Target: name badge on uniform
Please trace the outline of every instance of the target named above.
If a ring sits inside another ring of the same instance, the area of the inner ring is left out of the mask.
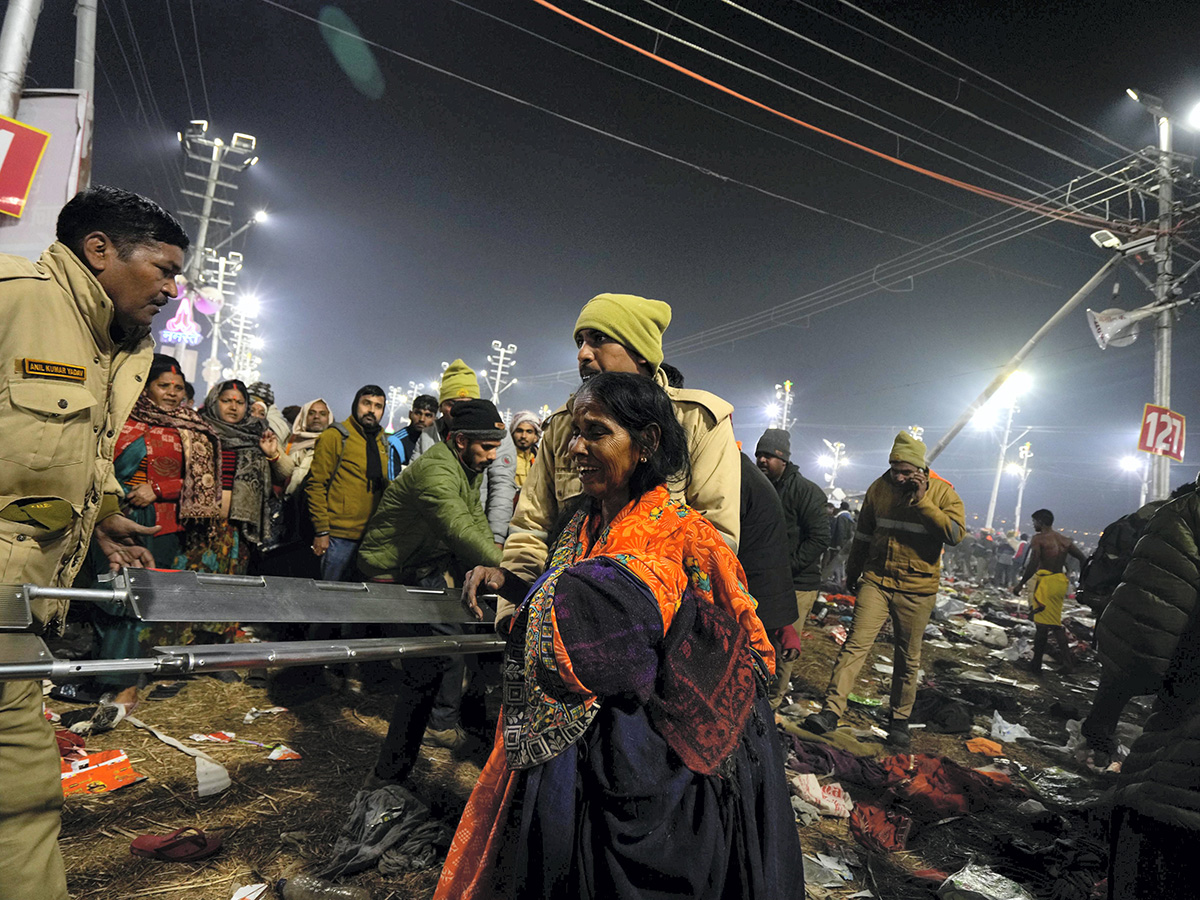
[[[28,377],[41,377],[78,382],[86,382],[86,367],[56,362],[26,358],[17,362],[17,372]]]

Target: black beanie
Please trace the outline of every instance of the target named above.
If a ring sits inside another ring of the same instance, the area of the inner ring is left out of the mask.
[[[784,461],[790,461],[790,434],[787,430],[771,428],[766,430],[760,438],[755,451],[755,456],[766,455],[776,457]]]
[[[487,435],[493,439],[500,439],[507,432],[497,408],[491,401],[482,399],[467,399],[455,403],[451,410],[452,419],[450,432],[469,432],[475,435]]]

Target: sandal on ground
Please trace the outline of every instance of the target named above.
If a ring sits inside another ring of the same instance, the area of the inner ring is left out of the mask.
[[[80,710],[75,710],[62,714],[59,725],[76,734],[85,735],[98,734],[112,730],[127,714],[126,705],[107,702],[96,707]]]
[[[221,847],[222,841],[221,836],[208,836],[200,829],[193,827],[185,827],[166,835],[144,835],[137,838],[131,843],[130,849],[131,855],[164,861],[185,862],[203,859],[213,854]]]

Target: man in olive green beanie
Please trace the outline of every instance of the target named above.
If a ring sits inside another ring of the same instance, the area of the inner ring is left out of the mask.
[[[663,335],[673,316],[667,303],[628,294],[604,293],[590,299],[581,309],[573,331],[580,375],[584,380],[601,372],[627,372],[654,379],[669,395],[688,439],[691,476],[686,483],[670,483],[673,495],[704,515],[736,553],[740,526],[741,463],[731,424],[732,406],[719,397],[704,391],[670,387],[660,366],[663,361]],[[513,607],[509,600],[520,600],[528,586],[541,575],[547,561],[549,536],[566,502],[582,493],[582,487],[568,452],[572,429],[572,397],[546,420],[538,454],[523,487],[512,519],[501,568],[479,568],[469,574],[464,590],[464,602],[478,616],[482,615],[475,601],[476,589],[483,583],[486,591],[501,590],[496,619],[497,629],[506,634]]]
[[[643,374],[654,375],[663,359],[662,337],[671,320],[671,306],[660,301],[623,294],[600,294],[585,304],[577,319],[573,333],[581,352],[579,361],[581,375],[585,378],[600,371],[621,371],[613,368],[599,369],[594,364],[590,354],[585,362],[583,345],[595,345],[595,351],[603,350],[603,343],[614,343],[630,357]]]
[[[935,605],[943,546],[959,544],[965,534],[965,513],[962,501],[949,483],[930,472],[926,464],[925,444],[904,432],[897,435],[889,456],[890,468],[867,489],[846,566],[847,590],[858,594],[850,633],[837,658],[825,696],[823,710],[806,718],[805,727],[819,734],[836,729],[861,668],[885,621],[892,619],[895,651],[890,701],[891,724],[888,730],[888,742],[901,751],[909,747],[908,721],[917,691],[923,634]]]

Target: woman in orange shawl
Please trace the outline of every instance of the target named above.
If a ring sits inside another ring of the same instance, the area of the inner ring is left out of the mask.
[[[653,896],[768,898],[804,897],[799,841],[783,775],[782,754],[765,694],[774,657],[737,559],[707,520],[669,495],[667,480],[686,473],[687,441],[664,391],[644,376],[604,372],[589,379],[575,397],[571,454],[585,492],[554,545],[548,570],[531,589],[513,619],[505,653],[503,707],[494,747],[461,819],[434,898],[639,898]]]

